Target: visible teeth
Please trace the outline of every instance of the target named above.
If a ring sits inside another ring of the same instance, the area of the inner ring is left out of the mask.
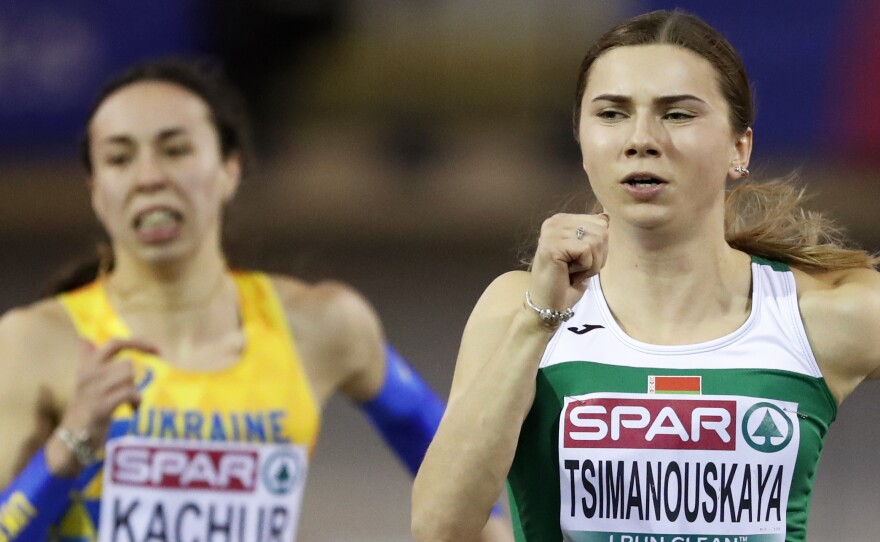
[[[138,224],[139,227],[160,227],[172,224],[176,220],[174,214],[168,210],[155,210],[147,213],[140,217]]]
[[[653,182],[633,182],[632,184],[637,187],[650,187],[655,185],[659,183]]]

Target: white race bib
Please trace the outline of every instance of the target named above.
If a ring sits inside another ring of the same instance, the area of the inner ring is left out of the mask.
[[[307,471],[307,450],[302,446],[287,444],[242,443],[160,440],[128,435],[108,442],[104,464],[99,533],[99,542],[141,542],[147,540],[202,542],[217,540],[232,542],[291,542],[295,537]]]
[[[669,542],[782,542],[785,538],[787,504],[800,440],[796,403],[739,396],[669,395],[598,393],[566,398],[559,425],[560,523],[566,540],[581,542],[639,542],[650,540]]]

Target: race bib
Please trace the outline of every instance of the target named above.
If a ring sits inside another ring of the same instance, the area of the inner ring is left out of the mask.
[[[291,542],[295,536],[307,471],[307,452],[304,446],[282,444],[170,441],[131,436],[125,436],[108,442],[104,466],[99,533],[100,542],[184,541],[201,542],[220,540],[231,542]]]
[[[566,398],[559,425],[560,521],[565,540],[583,542],[785,542],[787,505],[800,437],[796,403],[738,396],[662,395],[599,393]]]

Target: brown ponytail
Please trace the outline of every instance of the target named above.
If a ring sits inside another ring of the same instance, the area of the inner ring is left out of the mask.
[[[838,226],[820,212],[804,209],[805,190],[795,184],[796,177],[793,173],[789,178],[776,179],[765,182],[742,181],[726,194],[725,237],[730,246],[747,253],[782,262],[807,272],[824,272],[860,268],[873,268],[880,262],[880,258],[850,244]]]

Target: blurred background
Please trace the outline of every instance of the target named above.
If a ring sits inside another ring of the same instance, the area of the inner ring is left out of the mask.
[[[447,0],[153,0],[149,2],[2,0],[0,7],[0,303],[1,310],[36,300],[53,273],[70,262],[91,255],[102,236],[89,206],[87,184],[77,156],[77,139],[101,80],[136,60],[171,54],[210,54],[220,57],[249,100],[256,127],[259,162],[229,212],[228,244],[233,265],[289,273],[310,279],[333,278],[348,281],[371,299],[385,322],[388,337],[444,397],[448,390],[461,331],[476,299],[494,276],[514,267],[542,219],[557,209],[581,205],[586,186],[569,121],[578,65],[588,45],[613,23],[638,12],[677,6],[692,11],[723,31],[741,52],[754,82],[758,111],[752,173],[762,178],[798,171],[817,208],[829,211],[862,247],[880,250],[880,228],[874,211],[880,192],[876,171],[880,161],[880,41],[872,36],[880,21],[880,3],[857,0],[742,0],[738,2]],[[409,536],[409,478],[354,407],[336,399],[329,404],[310,479],[300,531],[302,541],[406,541]],[[880,530],[880,480],[875,461],[880,444],[880,386],[869,383],[844,403],[828,440],[813,498],[810,541],[876,541]]]

